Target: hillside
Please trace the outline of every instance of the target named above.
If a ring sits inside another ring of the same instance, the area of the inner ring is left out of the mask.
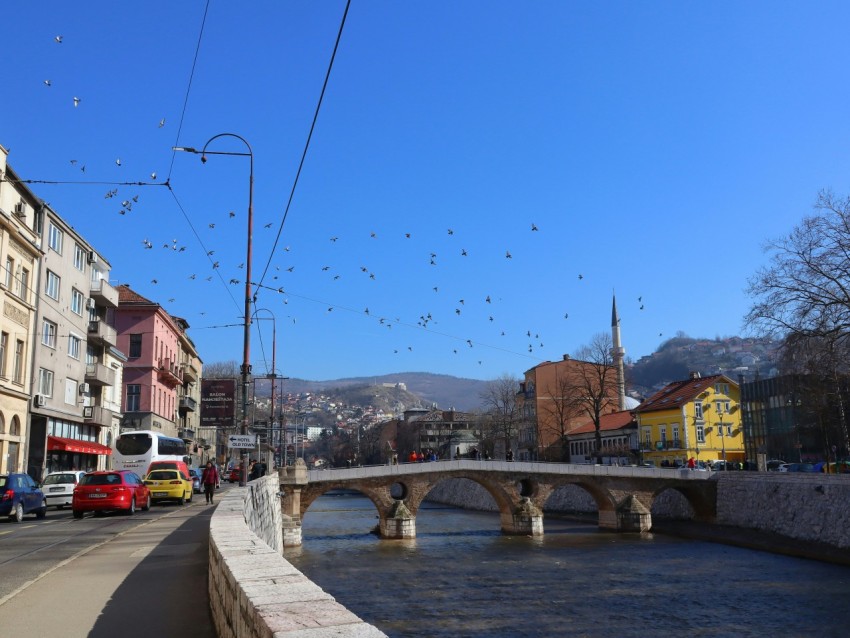
[[[384,391],[383,384],[404,384],[407,392],[419,398],[419,407],[430,407],[434,405],[442,409],[455,409],[463,411],[473,411],[480,407],[482,402],[480,396],[489,382],[479,380],[460,378],[448,375],[419,372],[405,372],[372,377],[360,377],[321,381],[313,381],[294,378],[286,381],[284,388],[285,393],[318,392],[333,390],[338,394],[348,388],[355,388],[354,393],[361,393],[366,400],[370,392]],[[365,405],[375,403],[373,398],[362,403],[355,401],[350,402]],[[387,400],[393,400],[391,395]]]

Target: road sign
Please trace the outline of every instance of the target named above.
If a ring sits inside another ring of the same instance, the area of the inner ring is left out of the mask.
[[[227,439],[229,448],[254,448],[257,444],[257,439],[256,435],[240,435],[230,434]]]

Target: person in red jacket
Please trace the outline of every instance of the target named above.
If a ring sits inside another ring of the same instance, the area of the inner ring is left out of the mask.
[[[208,461],[202,475],[202,482],[205,493],[207,503],[212,504],[216,487],[219,483],[219,477],[218,472],[214,464],[210,461]]]

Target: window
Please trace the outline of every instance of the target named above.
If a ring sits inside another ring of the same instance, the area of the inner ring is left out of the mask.
[[[44,368],[40,368],[38,378],[38,393],[52,398],[53,390],[53,372]]]
[[[672,428],[672,433],[673,441],[676,442],[676,447],[680,447],[679,443],[680,439],[679,434],[679,428],[678,424],[674,424],[670,427]]]
[[[142,334],[131,334],[130,337],[129,351],[128,356],[131,358],[137,358],[142,356]]]
[[[60,254],[62,254],[64,235],[63,231],[50,222],[49,227],[48,242],[51,249]]]
[[[74,267],[81,271],[84,271],[87,258],[86,252],[84,250],[78,243],[75,243],[74,254]]]
[[[647,427],[648,428],[644,428],[644,438],[646,446],[646,450],[647,449],[651,448],[651,428]]]
[[[666,425],[661,425],[660,424],[659,429],[660,440],[666,443],[667,439],[667,434]]]
[[[43,320],[42,335],[42,344],[53,348],[57,347],[58,325],[50,320],[45,319]]]
[[[696,437],[698,443],[705,443],[705,432],[703,424],[696,424]]]
[[[6,261],[5,271],[4,278],[4,283],[7,289],[11,290],[11,286],[14,270],[14,260],[9,256],[7,256]]]
[[[716,394],[720,394],[729,395],[729,383],[718,383],[714,385],[714,390]]]
[[[19,287],[17,293],[20,298],[25,301],[28,301],[29,295],[29,271],[25,268],[21,268],[19,280]]]
[[[0,335],[0,377],[6,378],[6,359],[8,344],[9,334],[3,331]]]
[[[57,325],[49,320],[45,319],[43,323],[42,332],[42,343],[47,346],[54,348],[56,347]]]
[[[76,289],[72,289],[71,298],[71,311],[80,316],[84,315],[83,314],[84,302],[84,297],[83,293]]]
[[[58,301],[59,297],[60,277],[55,273],[49,270],[47,272],[47,279],[45,291],[48,296],[53,299]]]
[[[127,384],[127,394],[126,411],[131,412],[140,411],[140,404],[141,384]]]
[[[81,338],[73,334],[69,335],[68,348],[68,355],[72,358],[79,360],[80,358],[81,342]]]
[[[21,384],[23,383],[24,362],[24,342],[21,340],[16,340],[15,356],[14,363],[13,378],[14,382]]]
[[[703,419],[703,406],[701,401],[694,401],[694,414],[696,419]]]

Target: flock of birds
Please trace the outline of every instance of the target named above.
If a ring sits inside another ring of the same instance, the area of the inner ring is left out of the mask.
[[[374,320],[380,325],[390,329],[395,325],[404,324],[428,331],[436,322],[437,310],[422,312],[415,321],[404,321],[400,318],[377,315],[367,307],[363,310],[362,315]],[[128,215],[141,198],[137,192],[123,198],[119,193],[119,188],[111,188],[104,195],[105,199],[120,201],[119,215]],[[545,347],[539,332],[529,329],[525,333],[527,343],[526,350],[530,354]],[[161,243],[155,242],[164,249],[176,253],[192,252],[192,246],[183,244],[175,239]],[[286,273],[294,273],[296,266],[290,265],[275,265],[271,280],[276,281]],[[335,281],[343,277],[344,272],[326,263],[319,268],[322,273],[327,273]],[[211,270],[218,271],[222,268],[221,262],[214,259],[215,249],[200,251],[205,254]],[[226,275],[218,274],[221,280],[231,285],[244,284],[244,278]],[[465,311],[467,300],[461,297],[454,305],[454,315],[460,317]],[[212,274],[206,276],[192,271],[186,278],[193,282],[200,277],[203,281],[212,282],[216,276]],[[361,264],[358,271],[372,281],[377,279],[376,273],[366,266]],[[466,348],[472,348],[481,343],[472,339],[460,337],[453,337],[459,342],[465,344]],[[154,250],[155,241],[146,236],[141,242],[144,250]],[[431,250],[428,254],[429,266],[438,266],[438,253]],[[71,159],[69,163],[85,174],[86,164],[77,159]],[[285,286],[276,284],[272,286],[261,286],[285,295]],[[223,227],[218,221],[211,221],[206,224],[209,232]],[[336,308],[355,312],[362,312],[340,306],[329,304],[326,312],[331,313]],[[463,247],[459,247],[456,254],[463,258],[468,258],[471,252]],[[482,295],[483,302],[488,308],[494,304],[491,295]],[[74,95],[72,101],[74,108],[79,108],[82,102],[80,96]],[[496,324],[496,315],[488,312],[486,316],[489,323]],[[530,223],[530,232],[538,233],[541,229],[534,223]],[[504,259],[513,261],[511,250],[505,250]],[[233,211],[229,211],[226,218],[233,221],[238,215]],[[64,37],[58,34],[54,39],[56,44],[61,45]],[[166,126],[166,118],[158,120],[158,129]],[[265,230],[273,229],[274,221],[263,224]],[[115,161],[115,166],[121,169],[123,162],[119,156]],[[639,310],[644,310],[643,297],[638,297]],[[580,283],[585,279],[583,273],[577,273],[576,278]],[[341,238],[332,235],[330,242],[335,245]],[[43,82],[49,89],[54,83],[46,78]],[[373,239],[378,239],[378,232],[373,231],[368,235]],[[403,237],[408,240],[413,239],[413,233],[407,232]],[[236,270],[244,270],[244,262],[234,266]],[[151,278],[150,285],[159,285],[159,279]],[[151,180],[156,181],[157,173],[153,170],[150,174]],[[440,293],[440,285],[435,285],[432,289],[434,293]],[[449,227],[446,234],[454,237],[455,231]],[[500,337],[506,337],[506,330],[497,330]],[[394,347],[393,352],[397,354],[405,347]],[[413,345],[407,345],[405,350],[413,352]],[[563,319],[569,319],[569,312],[564,312]],[[171,296],[168,303],[174,303],[177,299]],[[458,348],[452,348],[453,354],[458,354]],[[289,246],[279,252],[289,252]],[[284,304],[289,302],[284,297]]]

